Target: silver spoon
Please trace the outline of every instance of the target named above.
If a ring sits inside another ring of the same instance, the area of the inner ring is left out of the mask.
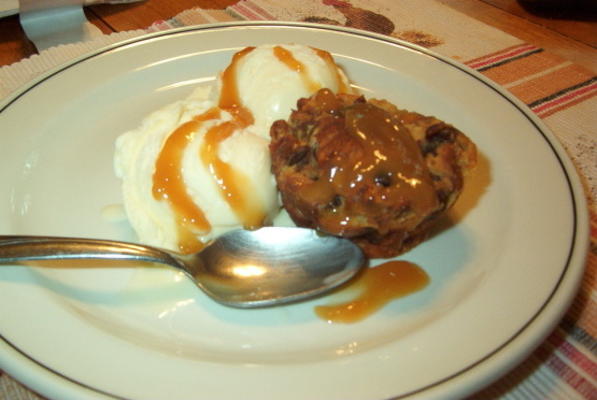
[[[127,260],[164,264],[185,272],[206,294],[219,303],[236,308],[252,308],[272,306],[302,300],[322,294],[344,283],[356,275],[365,264],[366,260],[360,249],[349,240],[330,236],[322,236],[313,230],[302,228],[267,227],[256,230],[235,230],[221,236],[212,242],[199,253],[184,255],[148,246],[117,241],[75,238],[32,236],[0,236],[0,264],[12,264],[34,260],[92,259]]]

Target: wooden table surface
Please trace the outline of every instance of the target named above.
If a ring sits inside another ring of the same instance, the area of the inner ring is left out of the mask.
[[[437,0],[442,3],[481,21],[528,42],[543,48],[597,72],[597,8],[594,0],[565,0],[566,8],[543,8],[529,7],[529,0],[523,3],[516,0]],[[106,33],[145,28],[157,20],[171,18],[183,10],[195,7],[223,9],[239,0],[147,0],[137,3],[96,5],[84,8],[88,19]],[[18,16],[11,16],[0,19],[0,66],[11,64],[36,53],[36,49],[26,37],[20,25]],[[573,8],[569,7],[572,3],[581,4]]]

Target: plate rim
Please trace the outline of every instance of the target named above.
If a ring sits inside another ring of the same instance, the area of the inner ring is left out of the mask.
[[[131,45],[141,45],[164,37],[200,31],[252,27],[263,28],[298,28],[331,31],[373,39],[406,48],[440,61],[469,75],[491,89],[514,106],[534,127],[547,143],[558,163],[566,180],[573,215],[572,236],[565,263],[558,280],[540,308],[510,338],[480,359],[464,368],[442,379],[391,399],[402,399],[422,394],[447,396],[445,392],[439,393],[448,384],[451,388],[450,395],[470,394],[473,390],[478,390],[501,377],[538,347],[561,319],[574,299],[582,280],[589,241],[588,210],[583,188],[578,174],[565,150],[551,130],[525,104],[499,85],[475,70],[459,62],[418,45],[388,36],[350,28],[315,23],[284,21],[234,21],[176,28],[163,31],[148,33],[93,50],[57,66],[47,71],[16,90],[0,102],[0,114],[38,85],[80,63]],[[89,398],[132,400],[89,385],[69,377],[37,360],[4,337],[0,331],[0,354],[11,353],[15,362],[12,367],[0,358],[0,367],[34,390],[46,393],[49,385],[53,393],[65,398],[84,395]],[[472,372],[479,369],[485,370],[480,379],[475,379]],[[549,323],[538,324],[539,317],[547,314]],[[513,347],[518,350],[504,354],[504,348]],[[532,325],[541,330],[532,335]],[[45,386],[36,380],[40,375]]]

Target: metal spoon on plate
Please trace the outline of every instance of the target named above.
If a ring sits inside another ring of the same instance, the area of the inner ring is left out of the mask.
[[[252,308],[273,306],[307,299],[324,293],[346,282],[356,275],[367,262],[360,249],[349,240],[331,236],[323,236],[313,230],[304,228],[266,227],[256,230],[235,230],[218,237],[199,253],[184,255],[148,246],[117,241],[75,238],[32,236],[0,236],[0,264],[12,264],[35,260],[89,259],[124,260],[164,264],[184,272],[211,298],[224,305],[239,308]]]

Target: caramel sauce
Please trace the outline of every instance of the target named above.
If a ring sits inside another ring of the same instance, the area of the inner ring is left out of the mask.
[[[349,93],[350,91],[347,85],[342,78],[341,73],[331,54],[324,50],[312,47],[312,48],[319,57],[325,61],[328,66],[328,68],[334,71],[337,84],[338,88],[338,93]]]
[[[300,76],[306,88],[311,92],[315,92],[321,88],[321,85],[313,80],[310,75],[304,64],[299,61],[294,57],[292,53],[283,47],[279,46],[275,46],[273,49],[273,52],[277,59],[284,64],[293,71],[297,72]]]
[[[242,222],[245,228],[252,229],[261,226],[266,216],[266,211],[256,195],[256,191],[249,187],[249,181],[243,173],[235,170],[228,164],[221,160],[218,156],[219,145],[237,130],[251,125],[254,121],[252,113],[242,103],[239,97],[236,75],[238,61],[256,48],[254,47],[248,47],[234,54],[231,63],[222,74],[222,86],[220,96],[219,107],[228,112],[234,117],[231,121],[220,124],[210,129],[207,133],[200,151],[201,158],[205,166],[212,174],[220,189],[221,193],[232,209]]]
[[[182,160],[185,149],[192,139],[194,133],[203,121],[219,118],[220,113],[218,109],[213,108],[185,123],[178,127],[167,139],[157,159],[153,178],[152,194],[155,199],[167,201],[172,208],[176,216],[179,239],[179,250],[185,253],[197,251],[202,247],[201,242],[197,240],[194,232],[205,232],[210,230],[211,226],[203,212],[193,201],[187,192],[182,173]]]
[[[395,299],[403,297],[418,291],[427,286],[430,280],[425,271],[415,264],[405,261],[390,261],[368,269],[352,283],[342,291],[359,289],[360,293],[355,299],[342,304],[319,306],[315,306],[315,313],[321,318],[331,323],[353,323],[364,319],[383,307],[387,303]]]
[[[204,138],[204,142],[200,150],[200,156],[202,161],[206,167],[212,174],[218,186],[223,197],[240,219],[246,229],[254,229],[263,225],[263,222],[266,217],[266,213],[263,206],[250,187],[248,179],[242,172],[236,170],[218,157],[218,152],[219,144],[232,135],[238,127],[234,122],[230,121],[215,126],[208,130]]]
[[[356,103],[346,109],[344,134],[340,138],[343,142],[342,148],[346,151],[332,153],[319,161],[322,172],[318,180],[303,189],[305,197],[314,202],[324,204],[333,204],[334,196],[340,196],[346,199],[360,198],[364,201],[346,202],[344,213],[337,212],[337,219],[329,218],[325,229],[337,233],[342,233],[345,226],[350,223],[351,218],[356,218],[360,215],[369,215],[376,211],[369,209],[385,203],[393,206],[403,204],[408,205],[412,216],[404,228],[409,229],[415,226],[438,205],[437,196],[424,160],[416,142],[399,122],[383,109],[366,103]],[[325,151],[327,141],[338,140],[338,137],[319,137],[320,151]],[[381,178],[384,187],[378,187]]]
[[[253,117],[251,112],[243,106],[239,98],[236,76],[237,64],[242,58],[255,49],[255,47],[246,47],[246,48],[234,54],[231,62],[228,67],[224,70],[221,77],[222,85],[220,96],[219,105],[220,108],[227,111],[233,115],[235,124],[236,124],[241,128],[251,125],[254,121]]]
[[[233,117],[231,121],[221,123],[211,127],[205,135],[199,154],[203,163],[212,174],[219,187],[224,198],[243,223],[246,228],[253,228],[261,225],[265,217],[265,211],[251,188],[247,188],[248,183],[245,175],[233,169],[230,165],[219,159],[218,154],[219,145],[236,131],[252,124],[254,120],[250,111],[244,107],[239,99],[236,77],[237,62],[255,48],[248,47],[234,54],[231,64],[222,72],[222,87],[218,107],[209,110],[177,128],[167,139],[158,157],[154,171],[152,192],[155,199],[167,201],[176,215],[178,231],[179,251],[186,254],[198,251],[205,245],[196,238],[197,233],[205,234],[210,231],[211,225],[200,208],[195,204],[187,191],[182,174],[182,159],[186,148],[193,139],[194,134],[205,121],[220,118],[220,109],[229,112]]]

